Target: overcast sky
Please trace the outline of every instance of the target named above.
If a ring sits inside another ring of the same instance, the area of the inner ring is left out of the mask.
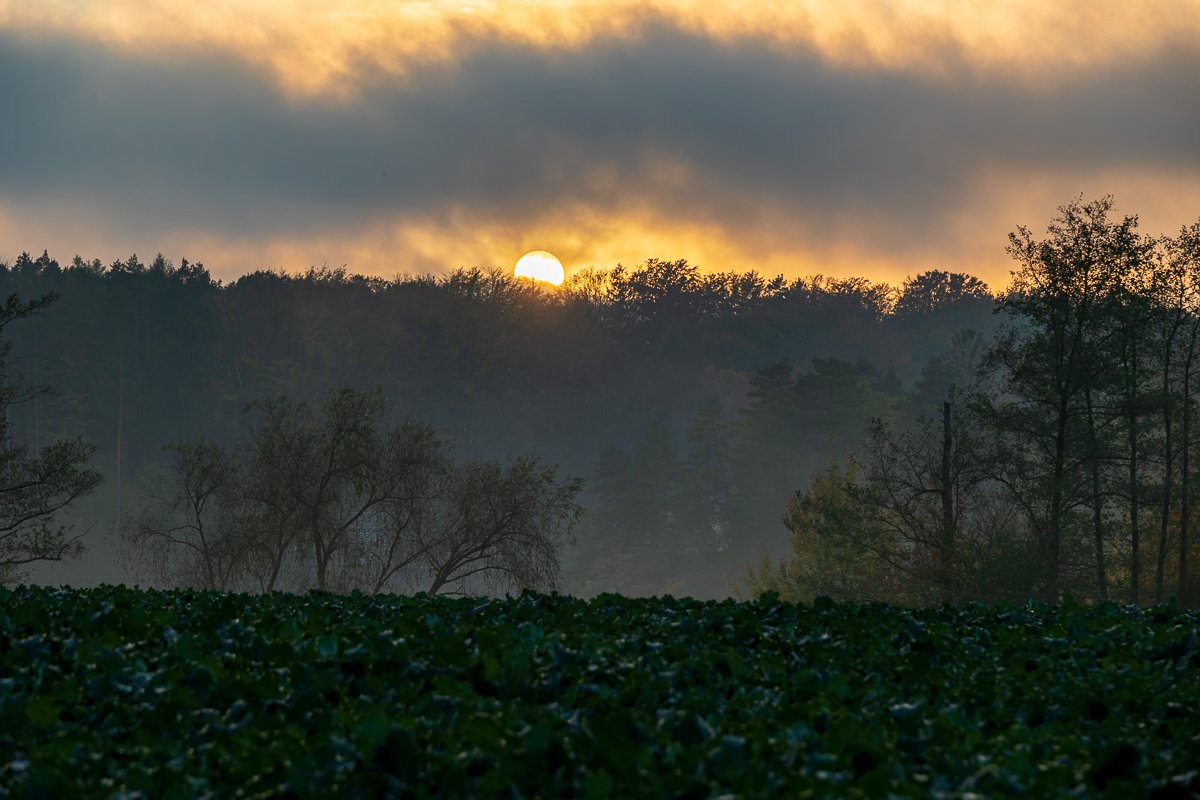
[[[526,249],[549,249],[572,269],[684,257],[706,269],[862,276],[894,282],[932,267],[974,273],[998,289],[1007,283],[1006,235],[1020,223],[1042,230],[1060,203],[1112,193],[1120,211],[1139,213],[1147,233],[1169,233],[1200,215],[1200,1],[1076,2],[748,2],[440,2],[168,2],[164,0],[0,0],[0,260],[47,249],[58,258],[189,257],[227,279],[264,266],[296,270],[323,264],[387,276],[479,265],[510,267]]]

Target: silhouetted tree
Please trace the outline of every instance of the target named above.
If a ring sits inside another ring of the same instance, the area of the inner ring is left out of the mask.
[[[954,304],[966,301],[974,301],[991,307],[994,302],[985,283],[977,278],[963,273],[954,273],[938,270],[931,270],[905,280],[892,310],[899,316],[932,314]]]
[[[681,468],[681,507],[684,525],[699,544],[716,553],[725,553],[732,545],[733,529],[731,507],[734,491],[733,458],[733,425],[716,402],[708,400],[693,417],[686,434],[687,452]]]
[[[1188,226],[1182,227],[1178,236],[1164,240],[1165,258],[1173,273],[1179,275],[1189,290],[1184,299],[1187,312],[1182,348],[1179,388],[1181,398],[1180,499],[1177,595],[1180,602],[1191,606],[1194,596],[1188,565],[1193,492],[1191,471],[1192,419],[1194,411],[1197,356],[1197,346],[1200,341],[1200,221]]]
[[[293,588],[350,589],[422,588],[434,593],[485,588],[555,588],[558,579],[560,554],[582,510],[573,500],[582,488],[578,480],[558,481],[556,471],[530,456],[503,466],[492,460],[455,465],[445,444],[430,427],[413,423],[381,426],[382,403],[377,394],[341,389],[319,407],[282,398],[249,406],[262,417],[235,453],[207,442],[172,445],[173,466],[124,533],[137,565],[160,583],[218,589],[242,587],[270,591],[284,584]]]
[[[172,459],[166,474],[161,476],[138,512],[124,525],[123,535],[129,557],[138,572],[148,575],[157,585],[226,591],[235,588],[245,575],[251,543],[245,519],[246,498],[242,493],[242,473],[235,459],[221,447],[208,442],[195,442],[168,446]]]
[[[372,592],[382,591],[415,565],[426,566],[431,556],[422,537],[425,532],[422,527],[432,513],[432,507],[443,499],[448,473],[454,469],[445,445],[429,427],[409,423],[391,429],[387,434],[389,440],[378,468],[394,477],[392,487],[355,542],[359,566],[355,582]],[[466,531],[460,530],[452,533],[462,536]]]
[[[257,405],[263,421],[251,434],[255,465],[270,487],[268,491],[296,510],[294,521],[300,530],[299,548],[310,555],[318,589],[331,588],[333,562],[371,520],[373,513],[385,503],[405,497],[411,470],[419,459],[410,450],[423,448],[431,433],[420,427],[381,432],[377,423],[383,411],[381,397],[344,389],[334,392],[320,408],[282,398]]]
[[[496,462],[475,462],[442,472],[434,501],[413,517],[414,547],[418,566],[428,577],[427,591],[432,594],[448,592],[461,593],[475,587],[550,590],[558,587],[561,554],[582,511],[574,500],[583,487],[579,480],[558,481],[555,471],[534,458],[524,457],[503,466]]]
[[[1018,324],[988,352],[981,370],[997,375],[1003,395],[987,404],[986,412],[1007,451],[996,463],[1009,467],[995,476],[1009,486],[1014,498],[1030,515],[1029,526],[1039,534],[1043,598],[1057,598],[1063,568],[1064,544],[1075,545],[1073,512],[1089,499],[1085,468],[1088,443],[1087,400],[1113,366],[1103,355],[1108,339],[1115,334],[1108,303],[1120,287],[1123,276],[1140,271],[1152,245],[1138,233],[1136,216],[1110,222],[1111,197],[1085,204],[1080,199],[1061,207],[1042,241],[1023,226],[1010,235],[1009,253],[1020,263],[1003,308]]]

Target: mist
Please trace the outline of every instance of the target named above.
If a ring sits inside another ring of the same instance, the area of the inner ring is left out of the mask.
[[[63,265],[48,255],[3,266],[1,291],[25,296],[59,295],[42,313],[10,328],[15,369],[53,392],[11,410],[12,430],[26,445],[79,435],[97,446],[92,463],[105,477],[101,489],[71,510],[87,549],[81,559],[38,565],[31,579],[48,583],[153,582],[132,563],[122,530],[160,485],[172,458],[168,445],[201,440],[236,449],[255,420],[245,405],[283,398],[317,404],[338,388],[379,393],[383,423],[417,422],[434,429],[458,461],[536,456],[563,478],[582,478],[582,515],[562,556],[561,589],[574,594],[731,596],[750,564],[787,551],[788,533],[780,522],[788,497],[863,441],[872,417],[905,421],[932,414],[948,384],[967,379],[943,367],[964,330],[985,338],[995,329],[994,302],[979,282],[931,302],[953,277],[933,272],[898,288],[858,280],[785,280],[749,274],[711,274],[683,261],[651,261],[634,268],[586,272],[557,290],[493,270],[462,270],[444,277],[412,276],[386,281],[323,268],[296,275],[262,271],[223,285],[200,264],[131,257],[105,265],[80,259]]]

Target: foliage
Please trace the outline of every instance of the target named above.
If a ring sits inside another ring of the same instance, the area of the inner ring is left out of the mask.
[[[986,352],[979,372],[993,379],[992,392],[978,395],[978,414],[993,434],[993,477],[1008,488],[1011,505],[1024,519],[1037,551],[1035,592],[1052,599],[1064,588],[1105,598],[1114,594],[1138,602],[1149,596],[1160,602],[1170,594],[1189,599],[1192,580],[1187,567],[1187,536],[1192,514],[1191,452],[1194,445],[1195,358],[1200,311],[1200,252],[1189,244],[1196,232],[1185,227],[1176,238],[1155,239],[1139,233],[1137,216],[1116,217],[1111,196],[1085,203],[1081,198],[1062,206],[1040,240],[1024,227],[1011,234],[1009,252],[1020,264],[1002,307],[1013,324]]]
[[[834,471],[819,475],[789,506],[790,553],[780,561],[767,560],[747,574],[743,585],[752,592],[773,588],[805,598],[815,593],[919,603],[972,599],[1057,598],[1065,591],[1101,600],[1113,597],[1160,602],[1170,595],[1189,605],[1197,602],[1195,570],[1189,567],[1189,535],[1195,523],[1194,424],[1200,329],[1200,223],[1158,240],[1140,234],[1136,216],[1115,217],[1112,198],[1063,205],[1041,239],[1022,226],[1010,236],[1009,253],[1019,262],[1010,291],[998,300],[1009,326],[991,343],[969,330],[952,334],[948,351],[928,361],[904,411],[889,418],[885,407],[863,443],[842,435],[860,474],[845,481]],[[907,282],[893,312],[917,323],[943,302],[972,303],[987,300],[983,288],[937,272]],[[775,416],[759,433],[765,441],[791,429],[837,431],[837,424],[807,422],[784,402],[790,380],[786,363],[754,376],[751,407],[771,407]],[[870,397],[865,386],[804,407],[841,410]],[[772,457],[762,472],[787,462]],[[889,568],[875,575],[876,560]]]
[[[997,476],[1013,489],[1016,504],[1026,511],[1030,529],[1037,532],[1041,571],[1038,590],[1044,597],[1055,598],[1071,543],[1072,516],[1087,494],[1085,475],[1094,462],[1083,454],[1094,437],[1095,399],[1115,365],[1104,354],[1119,314],[1114,302],[1124,284],[1143,278],[1152,268],[1152,241],[1138,233],[1136,216],[1110,221],[1111,197],[1088,203],[1076,201],[1061,207],[1041,240],[1023,226],[1010,235],[1009,252],[1020,265],[1003,308],[1026,327],[1010,331],[989,350],[982,367],[998,376],[1002,395],[986,399],[985,414],[1006,450],[999,462],[1009,468]]]
[[[797,492],[789,499],[783,523],[789,532],[790,551],[786,558],[776,562],[768,557],[744,576],[743,585],[752,596],[772,591],[791,601],[810,601],[821,595],[859,602],[902,599],[905,589],[896,558],[897,536],[872,516],[873,508],[865,497],[858,464],[851,458],[843,469],[835,463],[815,478],[806,490]]]
[[[707,602],[603,596],[590,602],[532,593],[504,600],[316,594],[258,596],[102,587],[94,590],[0,589],[0,793],[6,796],[489,797],[713,797],[717,796],[914,797],[1070,796],[1185,797],[1200,792],[1192,741],[1200,723],[1200,663],[1195,616],[1175,608],[1102,605],[947,606],[919,611],[876,605]]]

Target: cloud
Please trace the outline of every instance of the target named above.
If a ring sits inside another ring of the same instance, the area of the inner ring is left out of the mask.
[[[1125,59],[1046,74],[1036,83],[1010,73],[967,68],[940,72],[833,64],[818,45],[770,46],[747,35],[723,40],[662,19],[569,48],[530,47],[518,40],[476,42],[452,63],[430,63],[401,75],[375,64],[354,69],[354,92],[292,93],[271,72],[222,50],[119,47],[71,36],[0,31],[0,75],[21,75],[21,81],[0,81],[0,234],[4,249],[56,249],[59,240],[116,248],[113,256],[166,241],[215,266],[215,258],[191,248],[204,244],[232,257],[339,263],[363,270],[388,258],[396,271],[504,260],[527,240],[580,265],[626,255],[736,260],[709,268],[791,265],[793,275],[825,262],[843,271],[943,267],[997,271],[1003,263],[1003,234],[1019,222],[1037,224],[1080,191],[1115,192],[1123,207],[1139,211],[1126,197],[1189,198],[1200,174],[1200,107],[1186,101],[1200,64],[1197,48],[1168,46]],[[960,58],[951,46],[937,58],[945,66]]]
[[[305,0],[208,0],[202,4],[180,0],[40,0],[34,4],[0,0],[0,26],[34,35],[67,35],[156,55],[170,55],[184,49],[218,51],[268,70],[293,93],[344,91],[361,73],[379,69],[403,76],[435,64],[456,63],[478,45],[501,41],[510,46],[546,50],[578,50],[599,39],[640,39],[653,26],[662,25],[728,45],[749,42],[783,51],[801,47],[835,66],[881,67],[951,74],[963,64],[1038,78],[1049,70],[1086,68],[1122,60],[1168,44],[1187,46],[1200,38],[1200,2],[1172,0],[1094,0],[1088,4],[1034,0],[965,4],[957,0],[923,0],[919,3],[898,3],[893,0],[581,0]]]

